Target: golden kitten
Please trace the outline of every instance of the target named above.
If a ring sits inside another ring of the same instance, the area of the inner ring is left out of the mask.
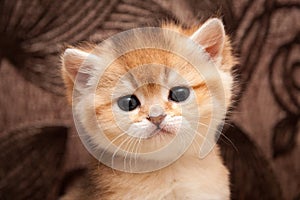
[[[63,199],[70,199],[113,200],[122,199],[126,200],[139,199],[143,200],[174,199],[230,199],[228,172],[219,155],[219,150],[214,141],[219,126],[223,121],[231,99],[233,80],[230,69],[236,63],[231,51],[231,45],[225,33],[223,25],[219,19],[214,18],[208,20],[200,26],[188,29],[172,24],[163,24],[160,31],[154,28],[137,29],[126,33],[121,37],[117,38],[98,46],[94,45],[66,49],[62,57],[62,74],[66,85],[68,98],[73,105],[74,116],[84,131],[84,144],[93,145],[90,149],[100,149],[95,155],[103,164],[96,162],[91,168],[90,174],[83,187],[75,190]],[[201,148],[205,149],[205,141],[208,146],[201,157]]]

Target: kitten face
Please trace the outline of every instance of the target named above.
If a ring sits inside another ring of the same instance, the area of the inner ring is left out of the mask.
[[[99,122],[104,129],[108,127],[105,133],[111,140],[123,134],[121,141],[132,139],[133,141],[141,139],[142,144],[139,150],[144,153],[154,151],[167,145],[176,135],[180,128],[187,129],[191,128],[190,120],[185,117],[183,112],[192,114],[199,111],[196,101],[200,101],[204,105],[210,101],[208,92],[205,91],[205,85],[197,75],[192,75],[191,70],[196,71],[185,61],[169,53],[158,50],[144,50],[146,51],[132,52],[123,56],[121,60],[117,60],[113,65],[107,69],[107,72],[112,71],[116,72],[115,69],[125,68],[130,70],[122,70],[120,74],[114,77],[122,77],[112,79],[110,78],[112,85],[103,87],[104,82],[108,82],[104,72],[104,77],[99,83],[97,94],[103,98],[108,99],[112,99],[112,101],[103,103],[100,100],[96,105],[97,115]],[[132,59],[141,54],[145,54],[150,55],[147,59]],[[107,93],[107,96],[102,96],[109,87],[111,91]],[[166,62],[156,63],[159,57]],[[194,94],[200,90],[199,100]],[[107,122],[107,118],[114,118]],[[109,117],[104,114],[111,113]],[[115,145],[120,145],[117,140]],[[205,106],[201,110],[205,111]],[[127,147],[126,143],[123,148]],[[185,77],[181,75],[187,74]],[[130,149],[125,150],[130,151]]]
[[[121,149],[127,152],[136,153],[149,153],[159,151],[172,143],[175,148],[191,141],[198,149],[210,131],[215,133],[218,125],[223,119],[231,97],[232,78],[227,67],[233,65],[230,46],[224,46],[226,40],[223,27],[219,20],[213,19],[204,24],[189,37],[194,41],[200,44],[202,50],[196,54],[193,49],[189,49],[189,44],[181,42],[171,35],[163,34],[163,40],[169,49],[153,48],[136,48],[119,56],[110,63],[106,62],[107,68],[100,67],[113,52],[100,50],[93,48],[88,50],[68,49],[64,55],[64,65],[63,70],[66,84],[70,91],[75,87],[79,95],[75,98],[73,107],[79,115],[80,121],[95,144],[101,148],[108,149],[107,141],[116,146],[117,150]],[[183,47],[192,54],[190,61],[173,52]],[[148,38],[138,39],[131,43],[145,43]],[[166,27],[185,34],[183,29],[171,27]],[[79,85],[77,89],[74,85],[75,77]],[[196,59],[197,67],[189,62]],[[94,90],[86,89],[87,86],[93,86]],[[153,42],[159,45],[159,41],[154,38]],[[124,48],[122,44],[118,44],[117,47]],[[96,117],[96,123],[91,119]],[[84,69],[78,73],[80,67]],[[107,139],[104,143],[103,135]],[[188,153],[195,153],[195,151],[188,151]],[[100,126],[102,133],[98,132]]]
[[[211,95],[206,85],[205,81],[214,81],[214,79],[219,79],[219,75],[211,76],[209,80],[204,80],[194,67],[185,60],[177,56],[172,53],[154,49],[134,51],[126,54],[116,60],[104,73],[98,84],[95,107],[98,121],[104,130],[106,135],[116,146],[120,146],[123,142],[127,140],[133,143],[140,139],[140,144],[139,152],[149,152],[156,151],[170,143],[178,133],[179,130],[189,130],[198,126],[198,117],[203,115],[202,124],[209,124],[209,116],[212,109]],[[126,142],[119,148],[131,151]],[[186,138],[192,137],[192,133],[187,133]],[[133,106],[129,109],[129,103]],[[120,137],[114,141],[119,135]]]

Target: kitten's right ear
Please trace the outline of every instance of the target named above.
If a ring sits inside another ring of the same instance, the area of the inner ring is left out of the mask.
[[[74,82],[80,67],[84,61],[88,57],[88,53],[85,52],[78,49],[76,49],[68,48],[68,50],[67,48],[63,54],[62,59],[63,66],[62,71],[65,75],[66,75]]]
[[[71,48],[67,48],[63,54],[62,59],[62,71],[64,79],[68,79],[74,83],[76,79],[76,84],[79,88],[80,89],[85,87],[87,83],[87,82],[92,74],[92,72],[100,61],[99,57],[91,53],[86,52],[79,49]]]

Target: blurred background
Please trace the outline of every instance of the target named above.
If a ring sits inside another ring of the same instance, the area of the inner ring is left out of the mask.
[[[230,171],[232,199],[276,199],[296,200],[300,199],[300,81],[300,0],[201,0],[76,0],[0,0],[0,200],[39,199],[53,200],[57,199],[71,188],[76,179],[84,178],[89,155],[81,143],[74,128],[71,110],[64,95],[64,88],[60,74],[60,55],[66,44],[76,44],[82,41],[100,42],[112,34],[131,28],[158,24],[161,20],[169,20],[188,25],[203,21],[212,16],[218,16],[222,18],[235,47],[235,54],[240,58],[240,64],[234,67],[234,72],[239,85],[236,89],[234,108],[228,118],[228,124],[224,129],[224,135],[219,140],[224,161]]]

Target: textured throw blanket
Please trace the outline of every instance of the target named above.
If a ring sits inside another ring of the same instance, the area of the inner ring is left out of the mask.
[[[59,71],[59,55],[67,44],[76,44],[86,40],[98,42],[115,33],[136,27],[157,25],[160,20],[174,20],[189,25],[206,19],[211,16],[219,16],[223,18],[227,30],[235,44],[235,52],[240,59],[240,64],[234,68],[240,85],[236,90],[235,105],[228,117],[227,125],[224,130],[224,135],[219,139],[224,160],[231,173],[231,183],[232,199],[289,199],[293,200],[300,199],[300,78],[300,0],[218,0],[214,1],[180,0],[88,0],[67,0],[63,1],[55,0],[0,0],[0,158],[0,199],[8,200],[29,199],[57,199],[70,185],[75,177],[80,177],[84,172],[88,155],[78,138],[73,126],[72,115],[64,96],[64,90]]]

